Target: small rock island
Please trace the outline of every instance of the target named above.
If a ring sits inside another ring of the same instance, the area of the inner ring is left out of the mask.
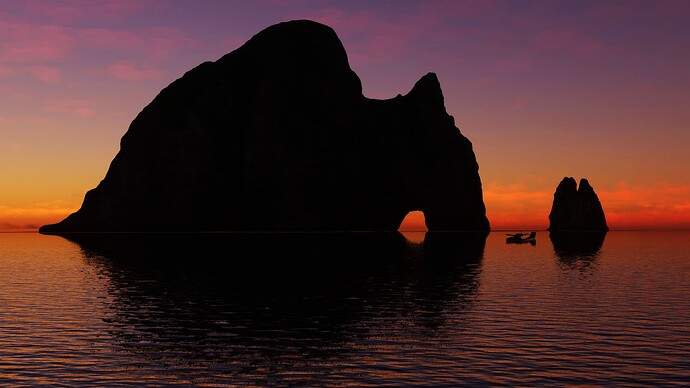
[[[307,20],[295,20],[270,26],[215,62],[203,62],[163,89],[132,121],[102,182],[86,194],[81,208],[57,224],[41,226],[40,233],[211,231],[395,231],[409,211],[422,210],[429,231],[488,231],[490,227],[485,208],[477,162],[470,142],[455,125],[454,118],[447,113],[439,80],[433,72],[423,76],[407,94],[384,100],[363,97],[361,81],[350,67],[345,49],[332,27]]]
[[[554,199],[551,211],[549,215],[550,226],[548,230],[553,232],[558,231],[609,231],[601,203],[597,195],[587,179],[581,178],[578,189],[576,181],[573,177],[564,177],[557,187],[554,195]]]

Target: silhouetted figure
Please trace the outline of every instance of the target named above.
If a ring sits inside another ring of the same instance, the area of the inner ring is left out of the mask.
[[[586,179],[581,179],[579,189],[577,187],[575,179],[571,177],[565,177],[558,186],[554,194],[554,199],[551,211],[549,215],[550,227],[547,229],[551,231],[572,230],[608,231],[608,227],[606,221],[603,209],[598,197]]]
[[[406,95],[382,101],[363,97],[361,81],[351,69],[341,41],[330,27],[306,19],[275,24],[258,33],[242,46],[214,62],[204,62],[165,88],[132,122],[103,181],[86,195],[82,207],[59,223],[42,227],[40,233],[136,231],[396,231],[409,211],[423,210],[428,230],[489,230],[478,167],[471,142],[460,133],[444,106],[444,98],[436,74],[426,73]]]

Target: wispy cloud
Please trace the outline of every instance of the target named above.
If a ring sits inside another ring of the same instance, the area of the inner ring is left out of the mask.
[[[447,39],[447,36],[434,34],[433,26],[439,22],[438,13],[430,12],[426,8],[414,7],[406,12],[397,12],[393,14],[387,14],[365,9],[352,7],[352,9],[324,8],[309,11],[300,16],[328,25],[333,28],[346,45],[350,61],[356,66],[363,66],[374,64],[394,63],[414,50],[417,55],[428,55],[424,50],[419,50],[425,46],[417,44],[421,40],[426,40],[429,45],[438,39]]]
[[[0,63],[37,63],[53,60],[65,59],[75,47],[75,41],[67,28],[55,25],[42,25],[19,23],[9,23],[0,21]]]
[[[128,61],[119,61],[112,64],[107,67],[105,73],[118,79],[126,81],[140,81],[161,79],[165,75],[165,71],[162,69],[152,67],[140,66],[134,64]]]
[[[6,67],[1,64],[0,65],[0,78],[12,77],[13,76],[16,74],[16,71],[10,68]]]
[[[146,43],[146,39],[142,34],[135,31],[110,29],[106,28],[89,28],[83,29],[77,31],[79,39],[81,45],[88,48],[115,49],[138,49],[144,47]]]
[[[59,99],[51,99],[45,102],[43,110],[47,112],[69,114],[76,117],[86,118],[95,116],[96,112],[95,109],[98,104],[97,99],[63,98]]]
[[[18,150],[24,148],[25,144],[21,142],[2,142],[4,143],[0,143],[0,145],[4,148],[12,150]]]
[[[531,39],[531,50],[538,53],[550,51],[557,51],[559,55],[565,55],[579,59],[588,60],[596,59],[598,55],[602,53],[605,46],[604,42],[600,39],[594,36],[588,34],[580,27],[570,26],[572,27],[560,26],[554,28],[544,29],[534,34]]]
[[[68,23],[73,23],[92,20],[94,15],[98,15],[101,20],[105,22],[113,22],[121,20],[128,16],[139,13],[147,9],[154,9],[163,7],[165,4],[157,0],[129,0],[107,1],[75,0],[62,0],[58,2],[50,0],[33,0],[22,2],[20,6],[22,12],[32,15],[32,17],[55,22]]]
[[[614,226],[627,227],[690,227],[690,184],[681,184],[666,182],[658,182],[648,185],[631,184],[626,182],[619,182],[615,188],[602,191],[598,193],[603,205],[609,223]]]
[[[29,205],[18,207],[0,205],[0,230],[36,230],[42,225],[49,223],[54,223],[59,221],[77,209],[66,205],[59,201],[52,203],[48,203]]]
[[[187,32],[173,28],[155,27],[137,30],[127,30],[100,28],[76,29],[74,33],[80,46],[88,49],[111,50],[116,50],[121,56],[126,55],[136,56],[147,61],[163,61],[183,51],[203,47],[207,44],[190,37]]]
[[[121,80],[147,80],[160,78],[165,74],[160,68],[164,67],[168,61],[184,52],[211,46],[193,38],[183,30],[167,27],[153,27],[128,30],[116,28],[84,28],[77,26],[66,26],[33,20],[29,22],[20,20],[0,18],[0,78],[10,78],[22,76],[29,76],[44,83],[53,84],[63,81],[69,73],[65,68],[81,66],[71,60],[79,55],[93,56],[105,61],[111,60],[111,65],[100,74],[111,76]],[[62,5],[77,12],[75,5],[81,2],[62,2],[55,7]],[[41,8],[55,2],[37,2],[36,7]],[[129,57],[148,64],[146,66],[136,65]],[[89,13],[89,17],[93,18],[98,13]],[[136,8],[122,5],[125,9]],[[106,11],[111,7],[103,6]]]
[[[502,73],[518,73],[527,71],[532,68],[532,60],[525,56],[512,56],[510,57],[500,58],[493,63],[490,67],[494,71]]]
[[[31,75],[35,78],[45,83],[50,84],[56,84],[62,80],[62,71],[56,67],[44,66],[31,66],[28,70]]]
[[[322,9],[313,12],[308,18],[330,26],[336,31],[343,41],[348,43],[353,47],[346,47],[352,63],[360,66],[378,63],[386,63],[392,61],[404,51],[407,43],[408,30],[402,26],[397,27],[398,31],[393,31],[395,24],[383,21],[370,11],[348,11],[337,9]]]

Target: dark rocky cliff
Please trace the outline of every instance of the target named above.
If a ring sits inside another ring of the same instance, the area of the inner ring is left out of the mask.
[[[582,231],[609,231],[602,206],[597,195],[587,179],[582,178],[578,189],[575,179],[571,177],[564,177],[558,186],[554,194],[554,199],[551,211],[549,215],[550,226],[547,230],[554,231],[577,230]]]
[[[87,193],[81,208],[59,223],[41,227],[41,233],[172,231],[231,231],[235,230],[290,231],[396,230],[409,210],[423,210],[429,230],[489,230],[478,167],[470,141],[461,134],[446,111],[439,81],[433,72],[421,77],[408,94],[383,101],[364,98],[359,77],[351,70],[343,45],[330,27],[308,20],[279,23],[260,32],[241,47],[214,62],[203,63],[166,87],[132,122],[103,181]]]

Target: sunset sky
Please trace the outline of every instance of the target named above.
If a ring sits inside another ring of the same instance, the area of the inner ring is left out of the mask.
[[[587,178],[600,197],[610,228],[690,228],[690,1],[490,1],[329,1],[127,0],[123,1],[57,0],[36,1],[0,0],[0,230],[24,230],[59,221],[80,207],[85,193],[103,178],[131,121],[164,87],[201,62],[212,61],[233,50],[270,24],[296,19],[311,19],[332,26],[343,42],[352,68],[361,78],[365,97],[384,99],[407,93],[416,81],[427,72],[435,72],[441,82],[447,110],[463,134],[472,141],[479,165],[488,217],[493,229],[546,229],[555,187],[563,177]]]

